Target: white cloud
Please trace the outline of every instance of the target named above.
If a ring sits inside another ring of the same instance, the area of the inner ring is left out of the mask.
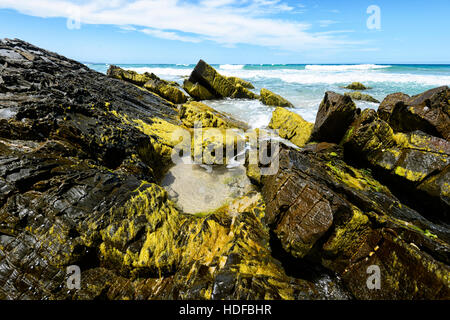
[[[196,42],[207,40],[214,41],[226,46],[232,46],[241,43],[297,51],[305,51],[314,49],[337,48],[355,43],[332,34],[314,33],[310,31],[310,24],[274,18],[275,14],[292,12],[293,8],[281,0],[202,0],[195,3],[177,0],[136,0],[132,1],[114,0],[0,0],[0,8],[14,9],[24,14],[40,17],[62,17],[73,18],[75,12],[83,24],[101,24],[116,25],[124,27],[131,25],[136,26],[139,30],[156,37],[173,40]]]
[[[320,27],[327,27],[334,24],[339,23],[338,21],[330,20],[320,20],[319,23]]]

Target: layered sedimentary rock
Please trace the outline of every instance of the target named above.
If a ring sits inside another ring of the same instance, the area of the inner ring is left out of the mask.
[[[429,135],[421,131],[416,131],[408,133],[395,133],[388,123],[380,119],[374,110],[366,109],[355,120],[348,130],[342,142],[349,156],[359,162],[364,161],[374,168],[383,177],[388,180],[392,187],[404,195],[404,200],[411,204],[415,203],[423,209],[425,215],[437,217],[443,221],[448,221],[450,205],[448,183],[450,179],[449,172],[450,158],[450,144],[447,140]]]
[[[188,80],[184,84],[185,90],[192,96],[200,100],[205,100],[213,98],[223,98],[228,97],[233,98],[254,99],[258,99],[258,96],[247,88],[248,84],[238,81],[234,78],[228,78],[220,74],[211,66],[202,60],[200,60],[192,72]]]
[[[291,142],[300,147],[303,147],[309,139],[313,128],[313,124],[306,121],[299,115],[284,108],[279,107],[274,110],[269,126],[269,127],[273,129],[277,129],[280,136],[281,137],[291,141]]]
[[[183,212],[159,183],[173,165],[172,156],[180,142],[177,132],[192,133],[196,122],[200,122],[205,129],[198,149],[187,139],[187,147],[201,152],[203,163],[219,159],[215,149],[246,142],[250,133],[242,135],[245,124],[199,103],[176,105],[142,87],[150,80],[131,72],[127,79],[108,77],[89,69],[84,65],[18,40],[1,40],[0,48],[0,299],[380,299],[449,299],[449,248],[450,234],[448,226],[448,140],[419,131],[398,132],[372,110],[359,112],[350,98],[332,93],[325,94],[314,128],[314,142],[303,145],[312,126],[281,107],[275,110],[272,126],[303,148],[282,147],[276,154],[280,169],[263,176],[259,167],[247,167],[247,173],[257,185],[245,181],[223,206],[196,216]],[[77,264],[81,269],[82,289],[68,290],[66,267]],[[367,287],[368,267],[377,265],[381,272],[381,290],[371,290]],[[205,65],[201,75],[225,89],[232,80],[220,78]],[[445,91],[417,99],[446,110],[446,104],[440,100]],[[219,97],[206,82],[193,84]],[[223,140],[225,130],[236,132],[230,140]],[[224,179],[224,185],[240,184],[242,180]],[[244,86],[231,85],[234,95]],[[185,186],[195,192],[196,185],[192,183]],[[264,138],[264,130],[255,133]]]
[[[266,219],[285,249],[295,257],[311,259],[340,274],[353,295],[360,299],[447,299],[450,293],[448,229],[435,224],[401,203],[386,187],[378,182],[367,171],[348,166],[340,157],[339,147],[333,144],[321,143],[306,148],[302,151],[285,148],[280,154],[280,169],[276,175],[263,178],[263,195],[267,204]],[[372,264],[381,267],[381,276],[382,290],[371,290],[363,283],[367,278],[367,270]]]
[[[110,66],[107,72],[107,76],[114,78],[126,81],[134,84],[144,88],[150,91],[175,104],[179,104],[187,102],[188,98],[179,87],[179,85],[175,82],[171,82],[161,79],[154,74],[150,73],[139,74],[135,71],[122,69],[116,66]]]
[[[265,202],[254,192],[237,198],[227,206],[204,217],[189,216],[177,210],[157,182],[170,163],[170,154],[176,142],[170,134],[183,127],[176,107],[164,99],[125,81],[110,78],[89,69],[84,65],[18,40],[3,40],[0,45],[0,62],[2,66],[1,107],[16,110],[14,115],[0,122],[0,298],[5,299],[187,299],[309,299],[334,297],[316,283],[287,276],[279,261],[271,256],[269,229],[262,222],[265,212]],[[82,286],[80,290],[68,290],[66,268],[69,264],[81,267]],[[209,108],[204,114],[211,114]]]
[[[294,105],[290,102],[284,98],[279,95],[274,93],[267,89],[263,88],[262,87],[260,94],[260,99],[263,104],[271,106],[281,107],[290,108],[294,108]]]

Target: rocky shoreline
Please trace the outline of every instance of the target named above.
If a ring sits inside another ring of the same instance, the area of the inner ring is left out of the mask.
[[[450,88],[440,87],[412,97],[399,93],[387,96],[377,109],[359,110],[349,96],[326,91],[314,125],[289,110],[292,103],[265,88],[256,94],[252,84],[239,78],[225,77],[201,60],[182,86],[162,79],[153,74],[139,74],[112,66],[105,77],[82,64],[17,39],[0,41],[0,299],[382,299],[450,299],[450,237],[449,218],[450,196]],[[261,174],[259,167],[268,163],[251,163],[246,152],[238,176],[215,178],[207,184],[195,175],[183,177],[183,171],[174,171],[173,154],[181,144],[174,132],[194,134],[199,122],[204,129],[200,145],[190,141],[184,147],[212,171],[230,165],[232,160],[218,165],[219,152],[236,151],[254,137],[275,146],[271,133],[262,129],[249,132],[247,124],[208,106],[207,100],[219,98],[259,99],[264,104],[276,107],[269,127],[290,143],[281,142],[272,157],[277,159],[278,169],[270,175]],[[212,191],[219,184],[228,202],[201,214],[186,213],[171,192],[188,190],[187,197],[197,192],[197,183]],[[67,266],[80,266],[82,285],[80,289],[67,289]],[[375,290],[366,284],[371,266],[377,266],[381,276],[381,287]],[[167,177],[169,173],[185,179],[175,187]],[[234,132],[231,141],[217,137],[217,133]],[[362,83],[348,86],[352,90],[366,90]]]

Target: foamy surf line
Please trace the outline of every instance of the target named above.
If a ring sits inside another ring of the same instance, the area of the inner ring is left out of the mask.
[[[337,84],[350,83],[356,81],[366,83],[383,83],[414,84],[432,86],[450,85],[450,76],[444,75],[417,74],[411,73],[401,73],[383,72],[391,66],[369,65],[338,65],[334,66],[310,65],[305,66],[305,69],[271,69],[249,70],[244,69],[245,65],[221,65],[217,70],[222,74],[226,76],[235,76],[252,81],[264,81],[265,79],[278,80],[289,83],[295,83],[308,85],[315,84]],[[149,67],[134,67],[127,69],[142,73],[147,72],[155,74],[162,78],[179,79],[189,76],[193,68]],[[331,70],[336,67],[336,70]]]
[[[357,70],[364,70],[379,69],[383,69],[390,68],[393,66],[387,65],[386,65],[364,64],[359,64],[361,65],[307,65],[305,66],[305,70],[321,71],[338,71]]]

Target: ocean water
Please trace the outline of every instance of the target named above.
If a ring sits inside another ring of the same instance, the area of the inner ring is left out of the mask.
[[[298,113],[307,121],[314,122],[319,105],[326,91],[330,90],[341,93],[349,91],[340,87],[356,81],[361,82],[373,88],[365,92],[382,101],[387,94],[398,92],[414,95],[435,87],[445,85],[450,85],[450,65],[381,65],[369,64],[347,65],[225,65],[212,65],[220,73],[227,76],[236,76],[251,82],[255,86],[257,94],[263,87],[281,95],[293,103],[295,107],[292,111]],[[220,111],[227,112],[239,119],[247,122],[254,128],[267,126],[274,108],[263,105],[257,100],[224,99],[205,102],[210,106]],[[174,81],[182,84],[184,78],[188,77],[195,65],[144,64],[119,64],[120,67],[141,73],[146,72],[152,72],[164,79]],[[90,68],[105,74],[110,65],[104,64],[86,64]],[[359,108],[378,108],[378,104],[366,102],[355,102]]]

